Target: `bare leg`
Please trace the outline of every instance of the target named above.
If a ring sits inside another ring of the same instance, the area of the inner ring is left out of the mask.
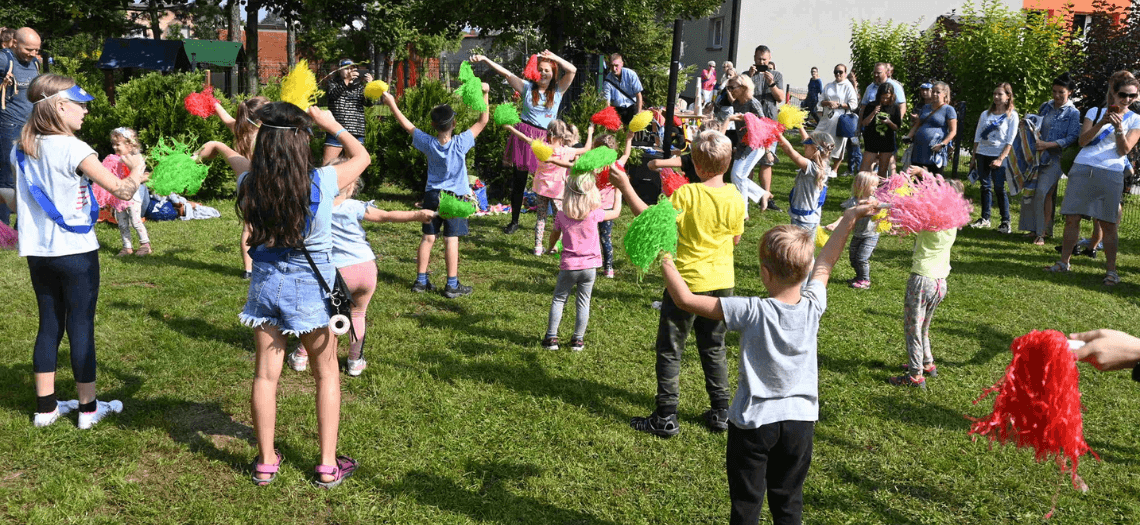
[[[445,237],[445,264],[448,277],[457,276],[459,256],[459,237]],[[423,273],[426,269],[420,271]]]
[[[883,179],[887,178],[890,174],[892,166],[893,166],[892,161],[893,154],[889,152],[878,154],[878,176]],[[868,158],[870,156],[865,156],[864,159]]]
[[[338,437],[341,395],[340,386],[340,373],[337,362],[336,345],[337,341],[328,328],[324,327],[301,335],[301,340],[310,353],[310,363],[316,384],[316,407],[318,427],[318,441],[320,453],[320,465],[336,466],[336,450]],[[320,475],[322,483],[334,480],[332,475]],[[280,360],[278,360],[278,371],[280,368]]]
[[[1061,258],[1060,261],[1067,265],[1070,263],[1071,256],[1078,239],[1080,227],[1081,215],[1065,215],[1065,227],[1063,235]]]
[[[431,250],[436,239],[436,235],[423,235],[422,240],[417,252],[417,269],[418,273],[427,273],[430,260]]]
[[[274,439],[277,407],[276,402],[277,388],[285,354],[286,338],[275,325],[263,325],[254,329],[256,353],[255,360],[255,377],[252,385],[251,404],[253,419],[259,454],[259,464],[275,464]],[[269,479],[270,474],[264,474],[260,479]]]
[[[250,227],[248,223],[243,223],[243,228],[240,240],[239,249],[242,258],[244,271],[247,272],[252,272],[252,260],[248,252],[249,247],[248,242],[251,232]]]
[[[1097,220],[1096,223],[1101,229],[1104,246],[1104,251],[1106,262],[1106,271],[1116,271],[1116,263],[1118,247],[1118,224]],[[1096,244],[1090,241],[1090,245],[1095,248]]]

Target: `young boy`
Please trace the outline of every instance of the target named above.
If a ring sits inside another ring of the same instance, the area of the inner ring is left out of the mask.
[[[383,98],[402,128],[413,136],[413,147],[427,155],[428,179],[422,205],[425,209],[438,210],[441,191],[447,191],[461,197],[470,193],[465,157],[488,122],[490,113],[485,109],[480,115],[479,120],[463,133],[453,137],[456,113],[449,105],[445,104],[433,108],[430,115],[432,124],[436,131],[436,137],[431,136],[415,127],[400,111],[392,94],[387,92]],[[428,278],[431,250],[438,235],[442,229],[445,241],[445,259],[447,275],[447,283],[443,291],[443,297],[454,298],[470,295],[473,291],[471,286],[460,284],[458,280],[459,237],[468,235],[468,224],[465,218],[445,219],[438,217],[422,227],[423,237],[417,253],[417,277],[412,286],[412,292],[420,293],[436,289]],[[485,82],[483,86],[484,101],[487,102],[489,87]]]
[[[801,523],[803,501],[802,488],[811,460],[814,423],[818,418],[817,337],[820,319],[826,307],[826,285],[856,220],[876,211],[873,201],[847,210],[811,269],[814,247],[811,232],[792,225],[777,226],[765,233],[760,244],[761,279],[770,297],[711,297],[693,294],[668,256],[662,264],[668,293],[681,310],[726,323],[727,329],[741,332],[741,352],[738,388],[729,412],[726,463],[731,502],[730,524],[757,524],[766,491],[773,523]],[[812,279],[801,289],[810,269]]]
[[[733,295],[734,279],[733,250],[744,230],[744,202],[734,185],[724,183],[723,175],[731,162],[732,146],[728,138],[718,131],[703,131],[693,140],[691,158],[702,183],[681,185],[671,196],[672,205],[681,211],[677,218],[678,232],[677,266],[688,287],[696,293],[713,297],[727,297]],[[726,330],[723,320],[699,317],[679,309],[669,293],[663,294],[656,344],[656,369],[657,383],[656,410],[647,417],[634,417],[630,423],[634,429],[663,437],[675,436],[680,430],[677,417],[681,356],[689,330],[694,329],[711,407],[704,415],[706,425],[715,432],[726,430],[730,396],[725,357],[724,337]],[[611,170],[611,181],[624,195],[636,216],[648,207],[635,193],[627,177],[618,170]]]

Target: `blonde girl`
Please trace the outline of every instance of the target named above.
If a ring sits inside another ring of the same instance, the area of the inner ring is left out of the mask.
[[[834,138],[829,133],[817,131],[812,133],[810,139],[801,127],[800,131],[805,151],[801,156],[781,133],[778,137],[781,148],[799,169],[795,178],[793,190],[789,197],[789,214],[791,218],[791,224],[807,229],[812,232],[813,239],[820,222],[823,203],[826,197],[826,183],[830,170],[828,159],[835,146]]]
[[[147,191],[140,187],[128,202],[128,206],[122,210],[116,210],[114,214],[119,230],[123,246],[117,256],[124,256],[134,254],[138,256],[145,256],[151,254],[152,250],[147,229],[142,219],[142,192]],[[110,135],[112,148],[121,158],[131,154],[137,154],[142,150],[137,138],[137,133],[131,128],[121,127],[113,129]],[[138,234],[140,246],[137,251],[133,250],[131,231],[132,226]]]
[[[848,283],[852,288],[861,289],[869,289],[871,284],[869,260],[879,240],[879,234],[876,221],[870,216],[858,219],[853,228],[849,248],[849,260],[856,276]],[[852,185],[852,196],[841,205],[845,209],[857,206],[860,202],[870,198],[875,189],[879,185],[880,178],[870,171],[861,171],[854,178]]]
[[[613,210],[603,210],[601,196],[596,186],[594,173],[570,176],[564,186],[562,198],[564,207],[558,211],[548,243],[548,248],[551,252],[561,237],[563,247],[559,274],[550,311],[546,333],[541,343],[544,349],[556,350],[560,347],[557,335],[565,303],[572,287],[577,286],[576,301],[576,320],[570,346],[573,351],[584,350],[584,336],[588,322],[591,295],[596,276],[596,270],[602,263],[598,235],[598,224],[607,220],[611,221],[620,215],[622,199],[616,198]]]
[[[544,141],[552,147],[553,152],[547,161],[540,161],[534,173],[533,190],[536,195],[535,256],[543,255],[543,238],[545,234],[545,225],[549,206],[553,203],[555,210],[561,209],[563,192],[567,171],[576,157],[589,149],[587,148],[574,148],[573,145],[579,142],[579,133],[576,127],[561,120],[556,119],[551,121]],[[526,136],[512,126],[506,127],[516,136]],[[592,136],[588,136],[587,143],[592,140]]]

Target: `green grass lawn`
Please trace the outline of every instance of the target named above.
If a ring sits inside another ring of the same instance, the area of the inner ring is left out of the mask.
[[[278,445],[286,458],[279,479],[267,488],[251,485],[247,465],[255,454],[249,404],[253,332],[236,320],[247,294],[236,247],[240,228],[230,202],[215,202],[222,220],[148,223],[156,252],[148,258],[113,258],[120,247],[116,228],[100,225],[102,281],[97,323],[100,397],[122,399],[127,409],[87,431],[76,430],[74,414],[45,429],[33,428],[32,348],[38,319],[25,262],[13,252],[0,252],[0,293],[6,302],[0,340],[0,517],[10,523],[608,523],[713,523],[727,521],[728,499],[724,468],[725,436],[707,432],[699,420],[708,403],[695,347],[683,359],[680,436],[666,440],[632,431],[627,421],[652,411],[655,388],[653,347],[662,285],[659,269],[640,279],[626,260],[619,260],[617,279],[597,282],[585,352],[543,351],[539,347],[555,281],[557,257],[533,257],[533,216],[523,215],[523,229],[511,237],[500,232],[505,216],[474,218],[461,247],[460,277],[477,291],[459,300],[410,293],[419,228],[415,225],[368,225],[378,259],[379,285],[368,315],[368,368],[360,378],[344,377],[340,451],[359,459],[363,468],[340,488],[325,492],[310,485],[317,454],[313,382],[307,373],[284,372],[279,395]],[[1076,331],[1108,326],[1137,333],[1140,263],[1135,233],[1122,243],[1119,287],[1103,287],[1103,259],[1076,258],[1072,275],[1052,275],[1040,269],[1058,259],[1051,245],[1039,248],[1020,236],[966,229],[957,238],[948,295],[933,321],[932,337],[940,374],[925,392],[891,387],[885,380],[905,361],[901,322],[912,240],[884,236],[872,259],[873,288],[853,291],[842,283],[854,275],[844,256],[836,268],[819,337],[821,418],[816,430],[814,461],[804,489],[807,523],[1040,523],[1056,497],[1055,524],[1137,523],[1140,519],[1140,391],[1126,373],[1102,374],[1082,364],[1086,438],[1102,461],[1087,457],[1079,469],[1091,490],[1075,492],[1052,463],[1034,463],[1032,452],[971,441],[967,417],[988,414],[993,401],[971,402],[1004,374],[1010,340],[1033,329]],[[737,293],[764,294],[758,275],[757,242],[767,227],[787,222],[787,215],[755,212],[736,254]],[[824,221],[834,220],[849,191],[849,178],[833,181]],[[419,196],[382,187],[379,206],[407,210]],[[75,398],[65,343],[57,385],[62,399]],[[792,178],[786,159],[777,169],[775,195],[787,195]],[[431,264],[439,285],[444,274],[440,245]],[[734,383],[738,336],[729,335],[729,353]],[[628,212],[614,228],[618,258]],[[564,338],[573,324],[572,305],[563,321]]]

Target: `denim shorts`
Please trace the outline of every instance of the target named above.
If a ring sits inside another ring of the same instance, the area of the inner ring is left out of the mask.
[[[326,133],[326,138],[324,144],[331,147],[343,147],[343,144],[336,138],[334,134],[330,133]],[[365,136],[361,135],[354,135],[362,145],[364,144]]]
[[[254,328],[267,324],[274,325],[285,335],[300,335],[329,325],[332,311],[324,292],[305,256],[298,251],[275,262],[254,261],[246,305],[239,316],[241,323]],[[336,270],[329,252],[311,252],[311,256],[325,281],[331,289]]]
[[[444,219],[440,217],[436,217],[429,223],[422,224],[422,233],[425,235],[438,235],[442,230],[444,237],[460,237],[468,235],[469,231],[468,226],[468,220],[465,218],[460,218]],[[422,204],[423,208],[433,210],[438,210],[440,199],[440,190],[429,190],[425,192]]]

